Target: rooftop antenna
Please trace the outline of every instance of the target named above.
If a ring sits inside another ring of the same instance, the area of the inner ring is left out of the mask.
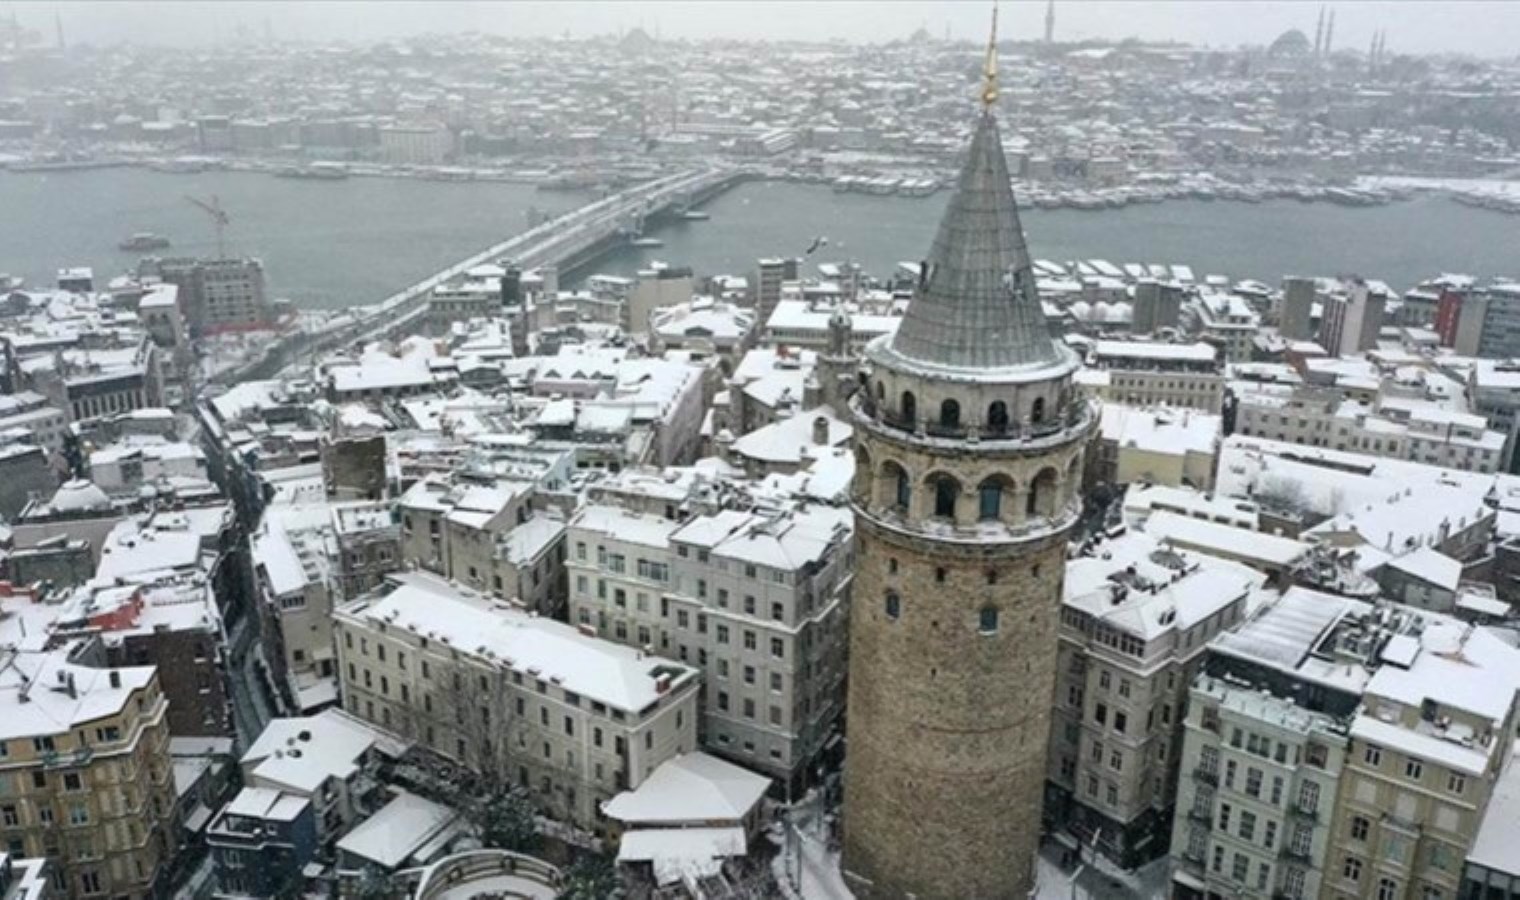
[[[997,69],[997,35],[998,3],[994,0],[992,12],[991,27],[984,69],[984,83],[981,97],[984,108],[990,110],[998,98]]]

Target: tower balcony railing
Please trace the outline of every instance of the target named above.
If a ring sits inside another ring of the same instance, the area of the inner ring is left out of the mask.
[[[1072,403],[1066,415],[1034,423],[1014,422],[976,425],[959,423],[953,425],[931,420],[917,420],[903,416],[894,411],[880,408],[874,401],[861,401],[858,410],[864,417],[889,429],[911,435],[923,435],[934,438],[957,440],[972,439],[987,441],[1037,440],[1058,435],[1084,424],[1091,416],[1086,403],[1078,402]]]

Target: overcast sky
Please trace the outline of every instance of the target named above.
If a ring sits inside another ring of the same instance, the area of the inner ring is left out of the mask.
[[[360,41],[425,32],[481,31],[529,36],[609,34],[639,26],[667,37],[883,41],[906,36],[921,25],[934,34],[979,39],[987,33],[988,2],[931,2],[927,0],[885,0],[881,2],[675,2],[671,0],[622,0],[618,2],[467,2],[460,0],[361,2],[297,2],[293,0],[185,0],[46,2],[0,2],[0,12],[12,8],[25,25],[53,38],[55,14],[69,43],[124,41],[181,45],[229,39],[239,27],[261,34],[267,22],[275,37],[326,40],[346,38]],[[1266,43],[1287,28],[1298,27],[1312,39],[1320,3],[1234,0],[1057,0],[1055,29],[1058,39],[1143,37],[1217,46]],[[1390,51],[1455,51],[1514,58],[1520,51],[1520,2],[1419,2],[1415,0],[1343,0],[1330,6],[1336,11],[1335,46],[1365,50],[1375,28],[1386,28]],[[1039,37],[1043,32],[1045,1],[1003,2],[1003,34],[1010,37]]]

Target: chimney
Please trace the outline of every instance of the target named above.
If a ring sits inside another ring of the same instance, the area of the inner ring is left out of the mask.
[[[108,675],[110,687],[114,689],[121,687],[121,679],[120,672],[114,669],[109,671]]]
[[[656,677],[655,688],[657,694],[662,695],[668,692],[672,680],[668,674],[662,674]]]
[[[830,431],[828,418],[820,415],[813,420],[812,433],[812,439],[814,444],[820,446],[825,446],[829,444],[829,435]]]

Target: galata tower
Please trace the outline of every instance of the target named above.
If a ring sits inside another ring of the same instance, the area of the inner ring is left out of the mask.
[[[968,155],[898,331],[868,344],[858,389],[849,402],[856,435],[857,472],[852,494],[859,561],[852,594],[843,821],[843,865],[849,886],[862,898],[1025,898],[1031,889],[1038,844],[1067,537],[1079,515],[1082,454],[1097,420],[1094,406],[1073,389],[1078,357],[1050,334],[1043,316],[994,113],[997,91],[995,41],[989,47],[982,103]]]

